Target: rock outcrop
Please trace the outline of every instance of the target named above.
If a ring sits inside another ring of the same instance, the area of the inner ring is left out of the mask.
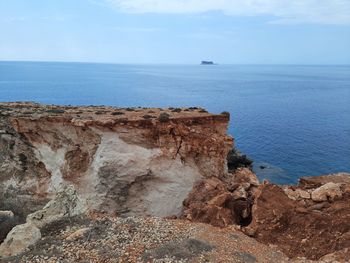
[[[223,227],[234,224],[239,225],[246,225],[250,223],[251,218],[251,207],[256,187],[260,184],[255,174],[247,168],[241,168],[225,180],[221,180],[217,178],[204,179],[196,184],[186,200],[184,202],[184,210],[183,217],[193,221],[208,223],[216,226]]]
[[[11,262],[41,262],[73,260],[78,263],[85,259],[94,262],[145,262],[155,260],[166,262],[309,262],[316,259],[325,262],[345,262],[350,256],[350,174],[343,173],[326,176],[301,178],[298,186],[279,186],[265,181],[261,183],[251,169],[252,160],[232,149],[233,139],[226,134],[230,114],[213,115],[200,108],[176,109],[163,109],[95,107],[67,107],[29,103],[0,103],[0,243],[0,256]]]
[[[43,207],[57,192],[61,185],[72,184],[79,194],[86,202],[87,208],[91,211],[105,211],[119,214],[164,216],[179,215],[182,209],[182,202],[187,196],[195,182],[208,177],[224,178],[227,173],[226,156],[234,141],[226,133],[229,119],[227,115],[213,115],[199,108],[179,109],[151,109],[131,108],[123,109],[108,107],[66,107],[42,105],[30,103],[1,103],[0,108],[0,144],[1,148],[0,161],[0,209],[9,209],[24,216]],[[167,119],[158,117],[167,113]]]
[[[0,257],[8,257],[17,255],[26,251],[31,246],[35,245],[41,239],[41,229],[42,229],[49,224],[73,217],[85,213],[86,208],[79,198],[73,186],[64,186],[59,190],[54,199],[53,199],[42,209],[27,216],[26,223],[15,226],[8,234],[6,238],[0,246]]]
[[[255,175],[248,169],[240,167],[229,180],[220,180],[216,178],[204,179],[195,186],[189,196],[184,202],[184,213],[183,217],[191,221],[207,223],[224,228],[230,225],[240,225],[244,233],[266,244],[277,246],[287,255],[299,262],[308,262],[308,260],[324,260],[324,262],[335,262],[335,258],[340,262],[347,262],[343,259],[350,258],[350,186],[349,181],[350,175],[345,173],[326,176],[301,178],[299,186],[280,186],[267,182],[259,183]]]
[[[315,177],[305,177],[300,180],[300,185],[296,186],[282,187],[274,184],[266,183],[259,186],[252,208],[252,221],[250,225],[244,229],[247,234],[254,237],[264,243],[277,245],[284,253],[293,258],[298,257],[305,257],[309,259],[316,260],[323,258],[334,258],[339,254],[343,255],[347,253],[347,257],[343,257],[339,262],[345,262],[344,258],[350,258],[349,250],[350,246],[350,197],[349,184],[350,174],[344,174]],[[334,254],[337,251],[343,251],[338,253]],[[344,180],[340,180],[341,176]]]

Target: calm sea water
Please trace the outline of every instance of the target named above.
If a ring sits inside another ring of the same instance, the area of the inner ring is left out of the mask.
[[[276,183],[295,183],[299,177],[345,171],[350,172],[350,66],[253,66],[224,65],[210,66],[166,65],[124,65],[102,64],[9,62],[0,62],[0,101],[34,101],[51,104],[98,105],[162,107],[202,106],[215,113],[228,111],[232,114],[229,133],[233,135],[238,148],[255,160],[255,169],[260,178],[267,178]],[[260,165],[266,165],[267,169],[260,169]]]

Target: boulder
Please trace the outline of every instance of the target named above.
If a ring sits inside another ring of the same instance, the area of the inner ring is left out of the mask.
[[[299,187],[305,188],[307,189],[316,188],[330,182],[336,183],[340,183],[350,185],[350,173],[335,173],[337,174],[332,174],[319,176],[303,177],[302,176],[299,180]]]
[[[235,223],[235,219],[233,211],[227,205],[233,200],[232,195],[227,189],[224,183],[220,180],[216,178],[211,178],[209,179],[202,180],[196,184],[191,192],[188,197],[183,201],[184,208],[183,217],[189,220],[198,222],[209,223],[215,226],[223,227]]]
[[[249,183],[250,185],[257,186],[259,185],[259,181],[255,173],[250,170],[251,169],[245,168],[238,168],[235,172],[233,176],[233,179],[234,183],[242,184],[245,183]]]
[[[34,224],[30,223],[25,223],[27,224],[18,225],[11,230],[4,241],[0,246],[0,256],[5,257],[14,256],[24,252],[29,246],[33,245],[40,240],[41,236],[40,230]]]
[[[235,200],[242,199],[247,199],[248,195],[246,191],[243,186],[241,186],[237,188],[233,193],[233,195],[232,195]]]
[[[208,202],[208,205],[212,205],[221,207],[224,206],[226,201],[231,199],[232,198],[232,194],[228,192],[226,192],[224,193],[219,195],[215,197]]]
[[[272,184],[264,184],[259,186],[258,191],[252,209],[252,222],[248,227],[244,228],[244,232],[262,242],[262,243],[276,245],[291,258],[302,257],[312,260],[317,260],[327,254],[332,253],[336,250],[344,249],[349,247],[350,241],[349,220],[350,222],[350,194],[344,193],[341,198],[337,198],[331,203],[327,201],[314,203],[311,199],[302,199],[303,202],[291,199],[287,195],[282,187]],[[329,197],[337,196],[327,191],[323,196]],[[292,191],[296,191],[291,188]]]
[[[48,224],[62,219],[81,214],[85,211],[85,205],[79,198],[73,186],[64,186],[58,192],[54,199],[47,203],[43,209],[27,216],[27,223],[18,225],[11,230],[0,247],[0,255],[3,257],[13,256],[23,252],[31,245],[34,245],[41,237],[40,229]]]
[[[313,192],[312,190],[311,196],[312,200],[316,202],[321,202],[329,200],[333,201],[336,198],[341,198],[342,196],[341,184],[339,183],[337,183],[329,182],[316,189]]]
[[[232,194],[228,189],[225,183],[216,178],[211,178],[209,179],[205,179],[196,184],[186,200],[183,202],[184,208],[183,215],[182,217],[193,221],[207,223],[220,227],[223,227],[234,224],[241,224],[247,220],[250,215],[250,201],[246,199],[247,193],[241,185]]]
[[[294,190],[290,188],[285,188],[284,191],[290,199],[295,200],[310,199],[311,197],[310,193],[305,190],[300,189],[296,189]]]
[[[215,197],[223,193],[227,192],[226,186],[225,185],[222,181],[217,178],[213,177],[208,179],[202,180],[195,184],[192,191],[184,201],[183,204],[186,208],[187,207],[192,203],[192,204],[197,202],[200,203],[205,203],[209,201]]]
[[[14,213],[11,211],[0,211],[0,221],[4,220],[5,219],[9,219],[14,217]]]
[[[326,255],[321,258],[320,261],[326,263],[346,262],[349,262],[345,260],[350,258],[350,248],[344,248],[346,249],[339,250],[332,253]]]
[[[77,215],[82,214],[86,209],[84,202],[78,197],[77,193],[72,185],[68,185],[70,186],[65,186],[61,188],[56,195],[54,199],[47,203],[43,209],[31,214],[27,218],[27,222],[31,222],[39,228],[41,228],[46,225],[52,222],[57,221],[63,218],[66,218]]]

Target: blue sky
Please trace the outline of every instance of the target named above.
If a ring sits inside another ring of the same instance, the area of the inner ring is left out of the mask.
[[[202,60],[211,60],[225,64],[350,64],[350,0],[133,0],[0,0],[0,60],[69,61],[125,63],[175,63],[196,64]]]

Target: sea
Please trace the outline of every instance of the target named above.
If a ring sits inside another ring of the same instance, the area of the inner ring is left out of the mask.
[[[254,160],[254,170],[261,180],[266,179],[272,182],[282,184],[295,184],[300,177],[342,172],[350,172],[350,66],[284,65],[137,65],[81,63],[35,62],[10,62],[2,61],[0,65],[0,102],[17,101],[32,101],[49,104],[72,105],[105,105],[129,107],[178,107],[201,106],[214,113],[231,112],[231,118],[228,133],[234,137],[236,146],[240,152],[247,155]]]

